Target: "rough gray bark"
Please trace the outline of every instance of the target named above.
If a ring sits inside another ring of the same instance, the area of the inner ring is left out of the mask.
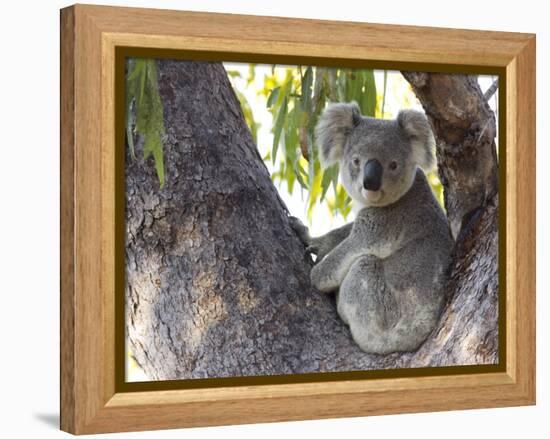
[[[436,139],[439,176],[445,188],[445,205],[452,232],[455,239],[463,226],[476,211],[484,206],[497,192],[498,167],[495,142],[496,128],[495,117],[486,100],[478,84],[476,76],[403,72],[423,106],[432,126]]]
[[[450,279],[447,289],[451,302],[444,312],[438,328],[416,353],[410,364],[498,364],[498,183],[498,163],[495,144],[496,126],[495,117],[480,88],[476,76],[403,72],[423,106],[434,131],[439,175],[445,190],[445,205],[451,229],[456,239],[455,256]]]
[[[364,354],[354,343],[347,329],[337,316],[333,298],[314,291],[309,282],[310,261],[304,256],[304,248],[289,226],[286,208],[280,200],[254,144],[222,64],[159,60],[159,86],[164,108],[167,131],[165,142],[166,186],[160,190],[152,163],[145,164],[127,157],[126,176],[126,266],[126,292],[127,334],[132,354],[151,380],[342,371],[434,365],[494,363],[496,359],[496,236],[495,222],[496,206],[490,205],[470,222],[470,235],[459,248],[450,286],[454,293],[438,329],[416,353],[381,356]]]

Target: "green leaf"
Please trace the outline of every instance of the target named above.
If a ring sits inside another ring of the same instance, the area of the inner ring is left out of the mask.
[[[147,75],[148,71],[146,61],[144,60],[139,60],[137,61],[136,62],[136,66],[141,69],[141,72],[139,78],[140,83],[139,92],[137,96],[138,105],[141,105],[146,92],[145,91],[145,85],[147,81]]]
[[[325,96],[329,94],[328,90],[329,86],[327,78],[328,73],[326,68],[316,68],[314,71],[314,75],[312,95],[312,104],[315,103],[315,107],[310,108],[309,117],[308,117],[310,125],[312,119],[316,119],[316,117],[324,107],[324,102],[321,102],[324,100]]]
[[[330,68],[325,71],[323,76],[325,87],[325,94],[329,100],[336,101],[340,101],[339,97],[338,82],[337,78],[338,76],[338,69]]]
[[[361,105],[363,94],[363,75],[361,71],[353,71],[351,72],[347,72],[348,79],[346,85],[346,101],[348,102],[355,101]]]
[[[286,119],[285,128],[285,156],[289,159],[291,163],[294,163],[299,157],[297,153],[298,143],[298,119],[300,116],[300,110],[298,107],[294,107],[288,114]]]
[[[311,103],[312,89],[313,76],[313,72],[312,67],[308,67],[305,73],[301,79],[301,107],[303,111],[309,111]]]
[[[376,89],[374,73],[372,70],[366,70],[364,74],[365,74],[365,80],[364,85],[365,89],[363,94],[362,105],[362,111],[365,116],[375,117],[376,109]]]
[[[273,163],[275,163],[280,139],[286,116],[287,108],[287,98],[288,97],[284,96],[282,101],[281,106],[278,112],[277,117],[273,131],[274,136],[273,136],[272,159]]]
[[[149,59],[137,59],[128,63],[128,73],[126,83],[126,131],[129,147],[133,157],[135,153],[132,128],[135,121],[135,130],[137,134],[143,137],[143,156],[145,160],[152,155],[154,160],[156,173],[161,187],[163,187],[165,180],[162,137],[165,131],[164,126],[164,120],[162,104],[158,88],[157,71],[156,61]],[[132,105],[134,105],[135,120],[132,120]]]
[[[335,203],[335,209],[343,214],[344,214],[345,210],[346,210],[346,203],[348,198],[347,194],[342,186],[339,185],[337,192]]]
[[[249,68],[247,80],[247,84],[249,85],[254,81],[255,77],[255,64],[249,64]]]
[[[381,115],[379,115],[383,118],[384,117],[385,105],[386,100],[387,82],[387,70],[384,70],[383,75],[383,93],[381,111]]]
[[[129,59],[128,62],[128,72],[129,72],[127,80],[128,82],[133,81],[143,72],[143,68],[145,64],[141,60],[137,59]]]
[[[128,59],[127,66],[127,74],[125,104],[125,118],[126,136],[132,159],[135,159],[135,151],[133,129],[134,120],[133,105],[136,94],[136,79],[140,69],[136,69],[135,60],[131,59]]]
[[[330,173],[325,170],[322,177],[321,184],[322,191],[321,194],[320,202],[323,202],[326,194],[330,186],[331,180]]]
[[[128,84],[126,88],[125,111],[125,117],[126,137],[127,141],[130,151],[132,159],[135,159],[135,148],[134,144],[133,131],[134,117],[132,111],[134,99],[134,81],[128,81]],[[131,67],[129,65],[129,72]]]
[[[271,108],[277,100],[280,88],[280,86],[274,87],[271,91],[267,100],[267,105],[266,103],[267,108]]]
[[[317,173],[314,178],[309,190],[308,211],[307,209],[308,218],[311,220],[313,209],[321,193],[321,174]]]
[[[332,166],[334,166],[334,170],[332,174],[332,181],[334,193],[335,197],[337,195],[338,185],[339,168],[338,164],[336,164]]]
[[[308,176],[309,182],[308,180],[310,190],[310,192],[313,185],[313,184],[315,176],[315,158],[313,150],[313,141],[312,137],[310,133],[309,132],[307,136],[308,156],[309,157],[308,164]]]
[[[132,130],[133,124],[133,119],[131,115],[131,105],[127,105],[126,114],[126,136],[132,159],[136,159],[135,152],[135,148],[133,134]]]
[[[336,190],[336,183],[334,183],[334,177],[336,174],[336,182],[337,180],[338,172],[338,168],[337,163],[327,168],[323,173],[321,184],[322,190],[321,197],[320,201],[323,202],[327,192],[332,182]]]
[[[299,162],[294,163],[294,169],[296,177],[297,180],[302,188],[307,190],[309,188],[308,187],[304,179],[304,176],[307,177],[307,175],[305,171]]]
[[[292,195],[295,181],[296,181],[296,175],[291,161],[287,159],[286,163],[285,172],[285,176],[287,183],[288,192]]]
[[[340,102],[345,102],[346,100],[346,91],[347,85],[346,87],[347,80],[346,76],[347,76],[345,71],[339,70],[337,74],[336,85],[336,92],[337,100]]]
[[[159,146],[153,151],[153,155],[155,162],[155,166],[160,185],[161,188],[164,187],[165,179],[164,168],[162,143],[159,138]]]
[[[163,153],[162,144],[160,136],[148,135],[144,143],[144,158],[147,159],[152,155],[155,163],[155,166],[160,185],[162,188],[164,185],[164,174]]]

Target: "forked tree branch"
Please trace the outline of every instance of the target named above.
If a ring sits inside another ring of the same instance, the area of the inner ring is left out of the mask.
[[[436,138],[439,176],[445,189],[445,205],[453,235],[456,239],[462,229],[479,209],[485,206],[497,192],[498,165],[495,142],[496,128],[495,116],[477,82],[477,76],[454,74],[403,72],[404,76],[411,85],[414,92],[422,104],[430,122]]]

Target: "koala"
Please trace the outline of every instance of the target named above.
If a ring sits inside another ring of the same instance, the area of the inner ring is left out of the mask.
[[[335,163],[339,164],[341,182],[358,209],[355,221],[320,237],[311,238],[307,228],[296,218],[292,218],[291,224],[309,251],[318,257],[311,271],[311,282],[322,293],[336,292],[337,313],[350,329],[352,337],[362,350],[369,353],[382,354],[417,350],[436,325],[445,302],[445,286],[454,244],[445,214],[433,194],[423,170],[429,170],[434,164],[434,138],[425,114],[412,110],[402,110],[395,120],[385,120],[362,116],[357,103],[335,103],[328,106],[320,117],[315,131],[321,165],[325,168]]]

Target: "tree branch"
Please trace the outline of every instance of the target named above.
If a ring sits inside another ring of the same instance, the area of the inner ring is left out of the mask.
[[[499,82],[498,79],[493,82],[493,83],[486,91],[484,94],[484,100],[488,102],[498,89]]]
[[[436,140],[439,176],[445,189],[445,205],[453,236],[457,237],[461,230],[476,211],[484,206],[497,192],[498,167],[495,142],[496,128],[495,118],[478,84],[476,76],[432,73],[403,72],[404,76],[411,85],[414,92],[422,104],[432,126]]]

